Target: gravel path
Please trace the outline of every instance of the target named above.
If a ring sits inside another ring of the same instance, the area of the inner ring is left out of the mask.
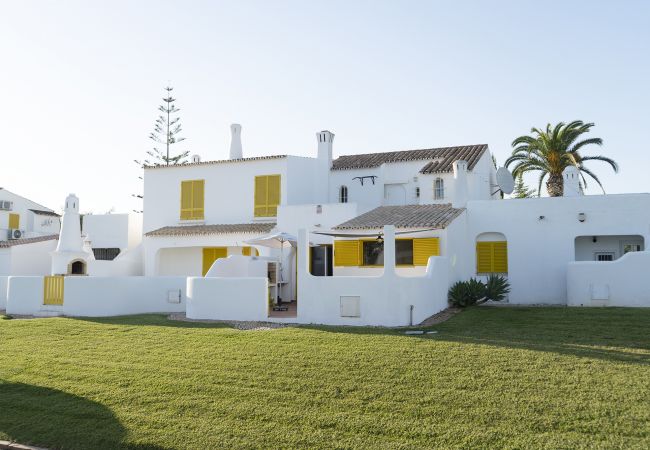
[[[289,326],[289,324],[271,322],[249,321],[238,321],[218,320],[188,319],[184,313],[176,313],[168,315],[168,319],[187,322],[210,323],[224,323],[229,325],[236,329],[244,331],[264,331],[282,328]]]

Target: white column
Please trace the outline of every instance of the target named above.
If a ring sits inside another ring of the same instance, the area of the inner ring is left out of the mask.
[[[395,227],[391,225],[385,225],[384,228],[384,273],[387,274],[391,273],[395,273],[396,263],[395,240]]]

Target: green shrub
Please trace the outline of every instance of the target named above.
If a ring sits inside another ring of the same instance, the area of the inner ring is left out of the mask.
[[[485,294],[486,288],[484,283],[476,279],[472,278],[468,281],[460,281],[454,284],[450,289],[448,295],[449,302],[453,305],[459,307],[466,307],[477,303],[485,298]]]
[[[488,277],[485,287],[485,295],[489,300],[496,301],[502,301],[510,291],[510,288],[508,280],[505,277],[498,275],[493,274]]]
[[[488,300],[499,301],[503,300],[510,291],[510,287],[506,278],[498,275],[490,275],[486,283],[474,278],[467,281],[460,281],[451,286],[448,295],[449,302],[454,306],[461,307],[465,307],[482,303]]]

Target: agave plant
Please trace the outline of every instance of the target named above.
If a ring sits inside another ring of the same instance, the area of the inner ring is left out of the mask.
[[[601,155],[593,156],[583,156],[580,151],[587,145],[602,145],[602,139],[595,137],[582,139],[582,136],[590,131],[594,124],[580,121],[574,121],[567,124],[561,122],[552,127],[549,123],[544,131],[537,128],[531,128],[532,137],[527,135],[518,137],[512,142],[513,150],[512,154],[505,162],[506,168],[514,163],[513,174],[516,177],[532,171],[540,172],[538,190],[538,195],[541,195],[541,190],[544,179],[548,176],[546,185],[549,196],[563,196],[563,182],[562,171],[569,166],[575,166],[580,172],[583,187],[587,187],[586,175],[595,181],[605,193],[598,176],[583,164],[587,161],[601,161],[610,165],[614,171],[618,173],[618,164],[612,159]]]
[[[495,274],[491,274],[488,278],[485,287],[485,297],[489,300],[496,301],[500,301],[504,300],[506,296],[510,291],[510,286],[508,281],[505,277]]]

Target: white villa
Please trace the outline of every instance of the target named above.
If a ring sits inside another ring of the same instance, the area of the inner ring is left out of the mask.
[[[203,161],[196,155],[189,164],[145,168],[142,243],[129,231],[129,250],[113,261],[103,261],[101,269],[92,269],[81,253],[84,246],[78,226],[78,198],[73,209],[67,204],[58,252],[53,255],[51,275],[91,275],[50,281],[41,277],[10,277],[7,312],[98,316],[152,312],[185,312],[191,319],[262,320],[328,324],[394,326],[415,324],[447,307],[447,291],[453,282],[495,273],[506,276],[511,284],[510,303],[615,306],[650,306],[650,294],[635,277],[650,267],[650,253],[643,251],[650,232],[650,194],[583,195],[575,168],[564,171],[564,197],[503,200],[488,145],[469,145],[333,157],[333,132],[318,132],[315,157],[277,156],[243,157],[240,126],[234,124],[229,159]],[[102,239],[107,230],[89,234],[93,241]]]

